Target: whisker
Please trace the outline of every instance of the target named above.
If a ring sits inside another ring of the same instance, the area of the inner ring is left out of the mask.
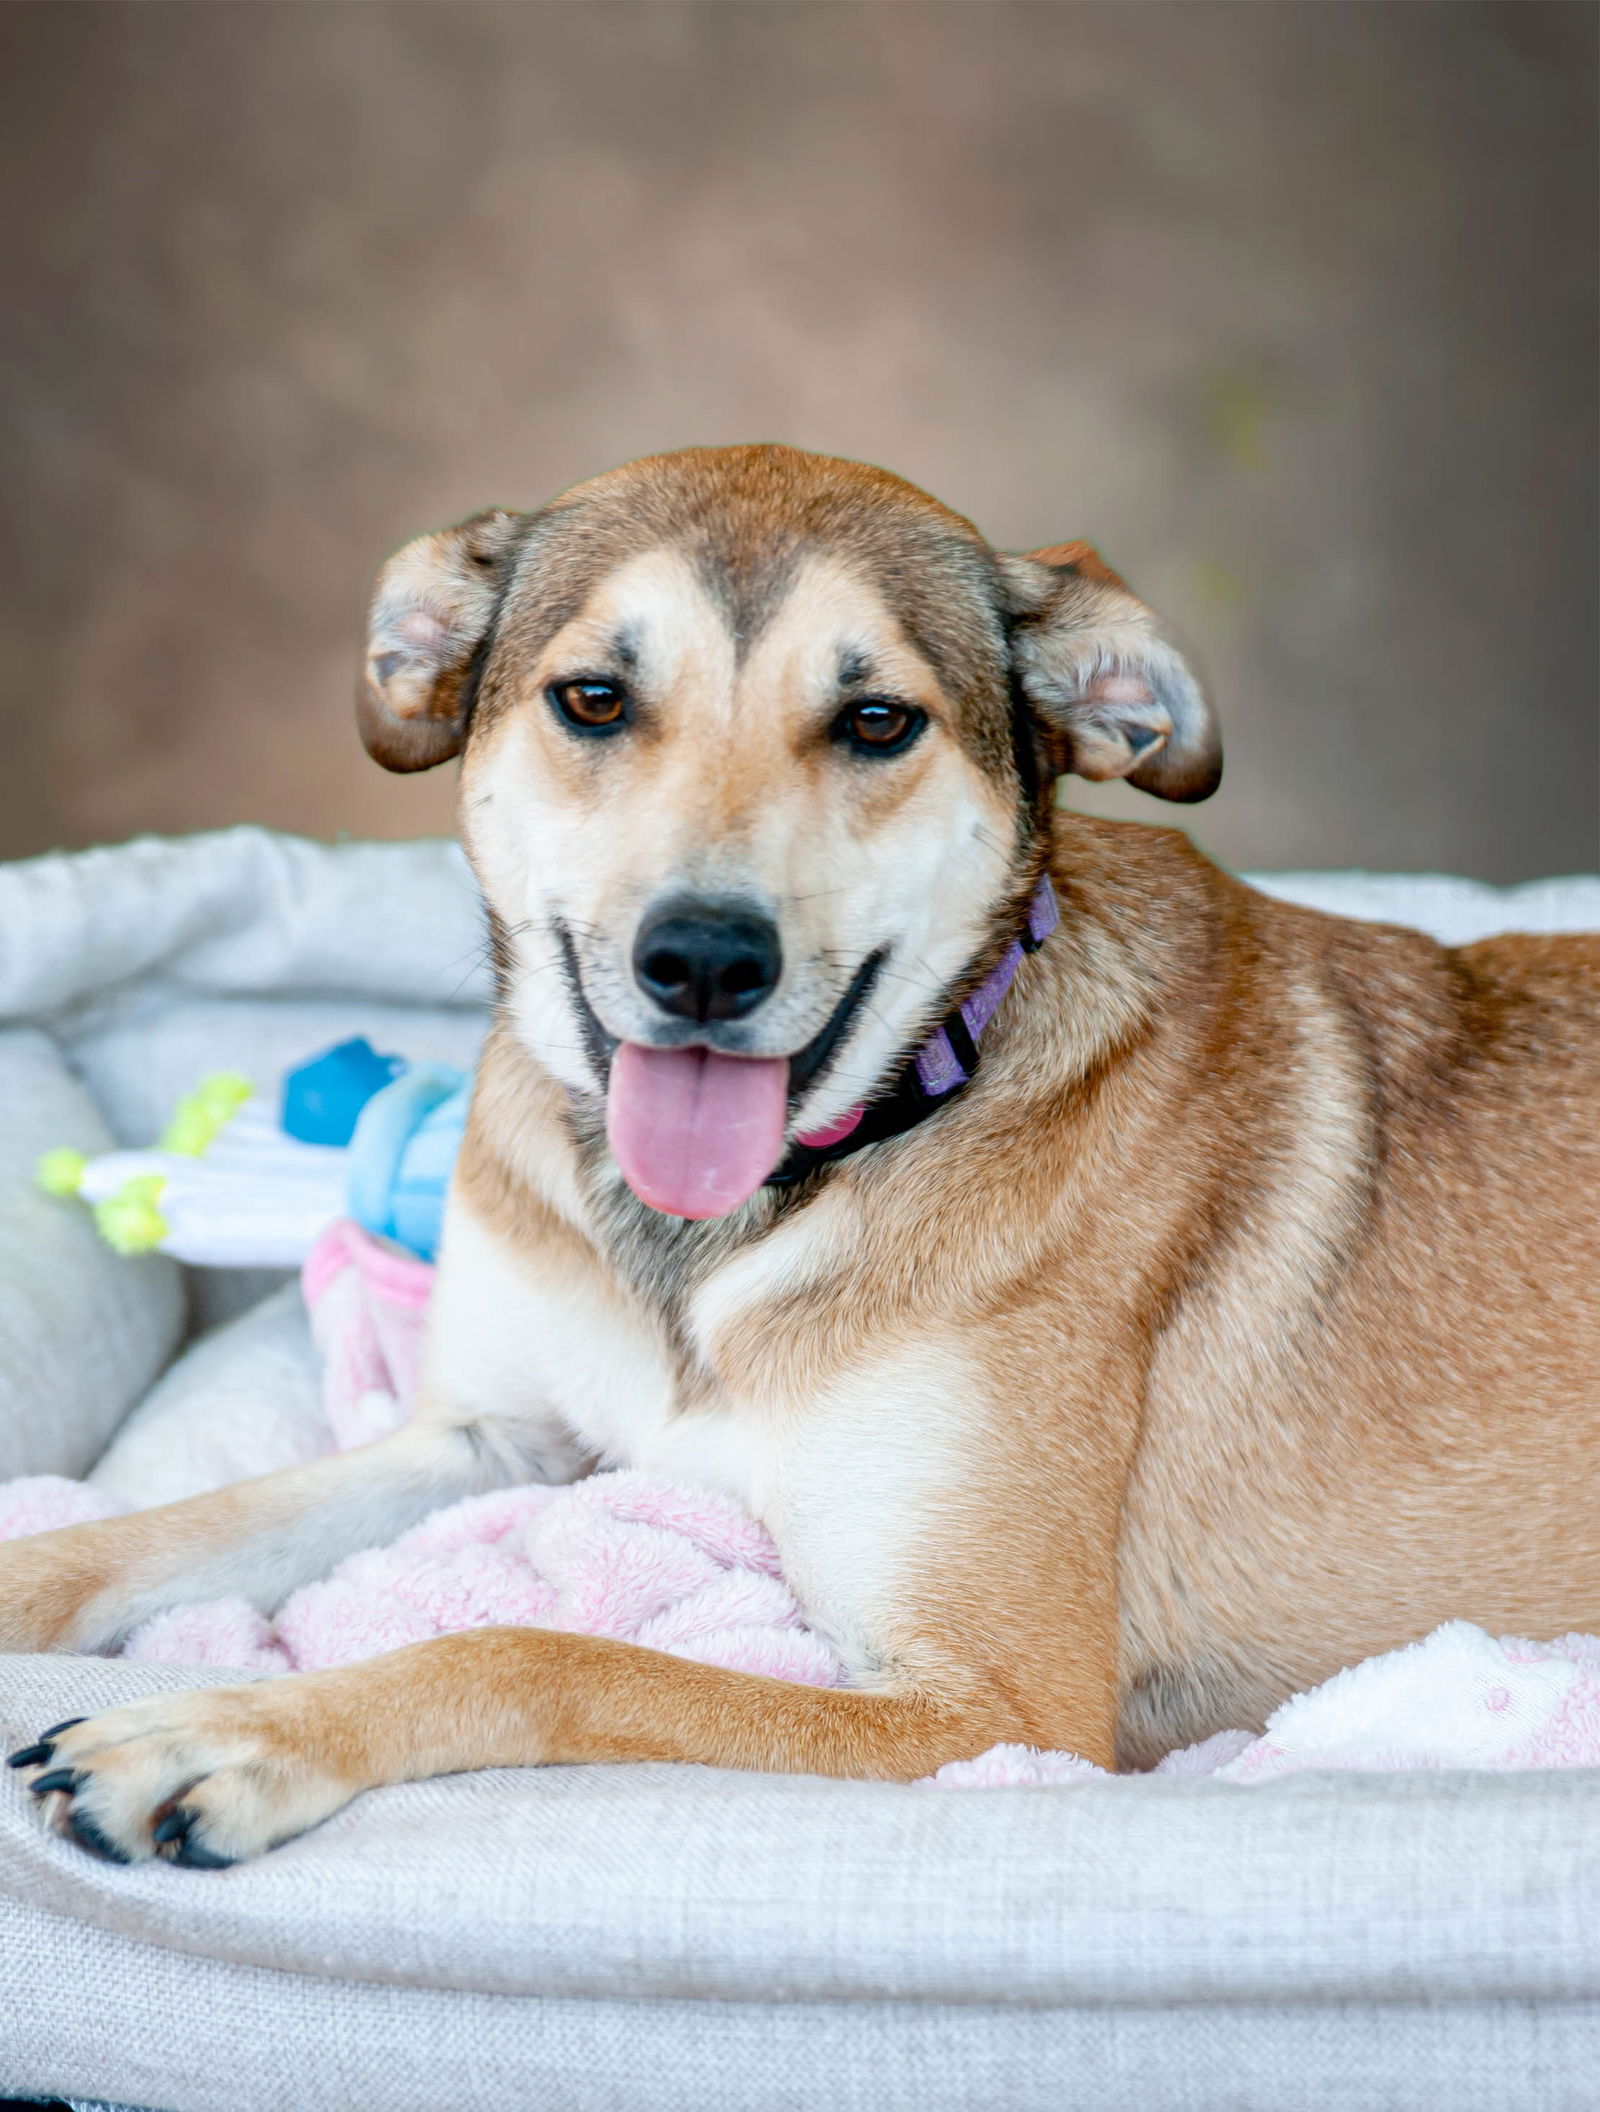
[[[804,892],[783,892],[777,895],[776,900],[782,903],[794,904],[829,898],[849,891],[845,884],[835,888],[815,890]]]

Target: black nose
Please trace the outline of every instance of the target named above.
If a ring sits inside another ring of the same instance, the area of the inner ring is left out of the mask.
[[[635,978],[646,995],[666,1013],[704,1023],[744,1018],[758,1007],[773,991],[781,975],[782,957],[778,931],[766,917],[740,906],[682,898],[645,917],[632,950]]]

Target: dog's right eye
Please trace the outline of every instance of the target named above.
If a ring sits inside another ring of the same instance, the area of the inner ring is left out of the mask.
[[[617,731],[626,723],[628,697],[622,686],[609,681],[579,678],[550,685],[546,693],[551,706],[568,726],[584,734],[605,734]]]

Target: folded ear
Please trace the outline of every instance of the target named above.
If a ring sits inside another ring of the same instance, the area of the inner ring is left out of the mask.
[[[1196,674],[1151,612],[1084,542],[999,559],[1012,627],[1013,664],[1024,693],[1047,732],[1059,740],[1058,768],[1096,781],[1121,777],[1158,797],[1189,802],[1205,799],[1217,788],[1222,772],[1221,738],[1212,709]]]
[[[365,661],[357,689],[357,723],[367,751],[385,767],[402,773],[427,769],[459,753],[465,739],[483,656],[520,541],[525,516],[491,508],[447,530],[415,539],[391,558],[378,576],[371,606]]]

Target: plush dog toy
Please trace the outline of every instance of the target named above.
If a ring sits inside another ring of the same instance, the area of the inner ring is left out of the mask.
[[[249,1080],[231,1071],[211,1074],[182,1099],[156,1145],[92,1156],[66,1146],[43,1155],[37,1180],[48,1193],[87,1201],[103,1238],[121,1254],[161,1251],[185,1262],[208,1266],[298,1267],[328,1224],[343,1215],[426,1260],[436,1251],[444,1197],[466,1118],[468,1079],[460,1070],[380,1055],[358,1037],[297,1066],[284,1080],[281,1113],[274,1115]]]

